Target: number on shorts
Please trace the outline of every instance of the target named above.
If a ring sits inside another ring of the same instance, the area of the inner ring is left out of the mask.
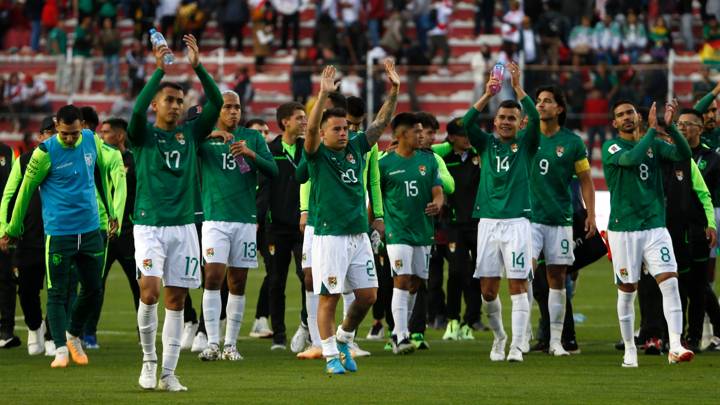
[[[196,273],[199,266],[199,261],[198,259],[194,257],[190,257],[186,256],[186,263],[185,276],[188,276],[190,269],[191,265],[193,268],[191,276],[194,277]]]
[[[569,251],[569,242],[567,239],[563,239],[560,244],[561,245],[562,253],[563,254],[567,254]]]
[[[516,252],[512,252],[512,262],[514,267],[523,267],[525,266],[524,253],[520,253],[519,255],[516,255]]]
[[[428,270],[429,268],[430,261],[431,257],[431,254],[425,254],[425,269]]]
[[[546,159],[541,159],[539,162],[540,173],[541,175],[545,175],[548,173],[549,167],[549,161]]]
[[[236,161],[234,156],[230,153],[222,153],[222,169],[225,170],[234,170],[236,167]]]
[[[639,176],[641,180],[646,181],[649,177],[649,167],[645,164],[644,163],[639,165]]]
[[[661,260],[664,262],[670,262],[671,258],[670,251],[667,247],[662,247],[660,250],[661,256]]]
[[[368,260],[366,264],[366,270],[368,277],[376,277],[375,269],[373,260]]]
[[[243,242],[243,244],[244,256],[248,258],[255,258],[257,254],[256,247],[256,243],[252,242],[248,243],[249,242]]]

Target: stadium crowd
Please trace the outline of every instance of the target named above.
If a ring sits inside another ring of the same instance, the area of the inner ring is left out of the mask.
[[[53,356],[52,368],[89,364],[86,350],[100,349],[97,333],[108,272],[117,260],[128,278],[143,355],[139,384],[143,389],[186,390],[175,374],[180,350],[191,349],[202,361],[241,360],[237,340],[244,313],[247,275],[262,257],[267,274],[262,284],[250,336],[270,339],[271,350],[292,350],[301,359],[326,359],[325,371],[334,374],[357,371],[356,358],[370,355],[355,342],[359,324],[369,312],[374,320],[366,339],[388,340],[386,348],[399,355],[431,348],[424,335],[427,327],[445,329],[443,340],[473,340],[477,330],[493,331],[490,360],[520,362],[530,350],[563,356],[579,353],[572,308],[573,287],[582,267],[610,255],[618,287],[617,307],[624,367],[638,367],[637,348],[649,354],[667,353],[670,363],[691,361],[696,353],[720,349],[720,307],[713,288],[720,201],[720,163],[716,100],[720,85],[706,85],[693,108],[682,108],[659,92],[637,99],[627,76],[613,78],[607,65],[622,64],[630,71],[647,53],[656,61],[667,56],[662,15],[646,30],[631,7],[614,17],[605,7],[594,30],[581,8],[573,30],[541,31],[534,42],[540,63],[552,66],[567,62],[560,50],[567,46],[574,64],[582,57],[598,63],[590,78],[579,80],[581,90],[605,99],[604,120],[585,124],[601,136],[603,169],[611,194],[610,224],[603,240],[595,226],[595,197],[588,148],[571,126],[573,89],[550,85],[536,76],[521,84],[517,50],[527,57],[533,2],[509,2],[503,20],[504,78],[486,74],[466,115],[449,120],[443,142],[434,144],[441,126],[430,111],[396,112],[401,82],[392,59],[382,59],[387,90],[372,121],[366,124],[363,94],[342,94],[333,64],[357,65],[367,49],[357,48],[352,30],[362,30],[358,1],[323,1],[316,31],[342,28],[344,35],[317,35],[342,42],[319,47],[320,57],[298,50],[300,61],[321,68],[319,92],[305,105],[313,88],[275,109],[281,133],[273,137],[265,120],[244,116],[252,73],[243,69],[233,90],[223,90],[203,66],[200,39],[209,11],[197,2],[122,2],[121,10],[136,17],[138,38],[126,58],[144,59],[143,34],[156,18],[170,43],[152,48],[155,70],[132,74],[129,116],[100,120],[94,108],[65,105],[42,120],[37,145],[18,156],[9,146],[0,143],[0,249],[0,347],[21,346],[14,324],[16,293],[25,316],[28,354]],[[436,50],[444,50],[437,72],[447,68],[447,39],[439,32],[451,14],[452,2],[414,2],[409,12],[404,2],[393,2],[393,10],[414,13],[418,44],[400,43],[405,54],[386,52],[400,60],[421,56],[429,66]],[[83,35],[97,39],[106,64],[107,92],[118,92],[118,52],[114,2],[80,2],[74,47]],[[299,7],[273,10],[280,2],[262,1],[240,10],[240,19],[224,8],[225,47],[231,47],[241,21],[272,38],[277,14],[281,14],[284,49],[299,22]],[[171,48],[185,46],[188,60],[203,88],[204,104],[191,102],[188,88],[163,79]],[[11,111],[51,112],[43,82],[16,74],[8,82],[22,94]],[[289,339],[285,319],[285,291],[291,264],[299,282],[302,310],[297,331]],[[512,302],[511,335],[506,335],[498,293],[502,276],[507,278]],[[93,74],[86,53],[73,62],[72,91]],[[165,310],[159,380],[156,341],[161,286]],[[562,27],[560,15],[552,4],[538,16],[538,27]],[[383,45],[378,24],[386,15],[367,12],[369,41]],[[715,334],[707,347],[700,347],[705,313],[709,316]],[[199,318],[187,292],[202,285],[204,289]],[[634,330],[636,294],[641,297],[641,330],[637,337]],[[541,313],[536,332],[531,326],[530,310],[535,301]],[[492,114],[492,132],[485,131],[479,117],[484,110]],[[381,151],[377,142],[388,127],[394,141]],[[335,310],[342,297],[343,322],[335,327]],[[268,54],[255,48],[257,73]],[[45,316],[39,298],[45,282],[48,286]],[[608,124],[618,137],[603,141]],[[232,8],[245,2],[228,2],[220,7]],[[33,33],[33,49],[41,43]]]

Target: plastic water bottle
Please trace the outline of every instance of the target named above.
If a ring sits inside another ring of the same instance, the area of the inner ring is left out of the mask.
[[[163,35],[154,28],[151,28],[149,31],[151,44],[155,48],[159,47],[163,45],[167,46],[167,43]],[[168,53],[163,56],[165,65],[170,65],[174,63],[174,56],[172,53]]]
[[[502,88],[502,84],[504,76],[505,68],[502,63],[497,63],[493,68],[491,73],[491,77],[497,79],[498,83],[491,86],[490,90],[493,95],[499,93]]]
[[[235,159],[238,165],[239,171],[244,174],[245,173],[249,172],[252,168],[250,166],[242,155],[239,155],[235,157]]]

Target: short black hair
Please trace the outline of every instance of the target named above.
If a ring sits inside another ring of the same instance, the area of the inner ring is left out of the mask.
[[[567,106],[566,99],[562,90],[558,86],[552,85],[545,85],[537,88],[535,95],[536,101],[542,92],[548,92],[552,94],[555,101],[563,110],[558,117],[558,121],[560,125],[564,125],[566,120],[567,112]]]
[[[341,108],[331,108],[324,111],[321,118],[320,125],[324,123],[330,118],[336,117],[341,118],[346,118],[347,113],[345,109]]]
[[[332,104],[333,108],[341,108],[345,110],[347,110],[348,106],[347,100],[345,96],[340,93],[340,92],[335,91],[330,93],[329,92],[328,98]]]
[[[69,124],[73,123],[78,120],[82,121],[82,115],[80,109],[75,106],[71,104],[62,107],[57,111],[56,116],[56,123],[58,124],[62,123]]]
[[[617,107],[621,105],[628,104],[632,106],[637,112],[638,108],[635,104],[635,103],[627,99],[619,99],[613,103],[612,107],[610,110],[611,117],[615,118],[614,117],[614,113]]]
[[[364,99],[355,96],[351,96],[346,98],[347,109],[348,115],[355,117],[363,117],[366,112]]]
[[[91,130],[95,131],[99,124],[99,118],[97,113],[93,107],[87,106],[82,106],[80,109],[82,120]]]
[[[259,125],[263,126],[264,125],[268,125],[266,121],[260,118],[254,118],[249,120],[245,123],[245,127],[248,128],[252,127],[254,125]]]
[[[123,132],[127,132],[127,128],[128,124],[124,119],[120,118],[113,117],[108,119],[103,122],[103,124],[108,124],[111,128],[115,130],[119,129],[125,131]]]
[[[180,91],[184,91],[183,87],[179,84],[174,82],[166,81],[160,83],[156,92],[156,94],[160,93],[163,89],[167,88],[171,88]]]
[[[514,100],[510,99],[509,99],[502,101],[498,107],[498,111],[501,108],[506,108],[517,109],[522,112],[522,108],[520,104]]]
[[[391,124],[391,128],[394,133],[397,128],[402,127],[412,127],[416,124],[421,122],[420,121],[416,114],[411,112],[403,112],[398,114],[392,119]]]
[[[440,127],[438,122],[435,116],[429,113],[424,111],[419,112],[415,113],[419,121],[423,125],[423,129],[430,128],[437,131]]]
[[[462,117],[457,117],[450,120],[446,125],[447,135],[452,135],[467,136],[464,126]]]
[[[305,110],[305,107],[300,103],[294,101],[281,104],[276,110],[276,120],[279,127],[282,131],[286,130],[281,120],[288,118],[292,116],[296,110]]]
[[[702,114],[697,110],[693,108],[682,108],[677,116],[689,114],[689,115],[693,115],[696,116],[702,123],[703,119]]]

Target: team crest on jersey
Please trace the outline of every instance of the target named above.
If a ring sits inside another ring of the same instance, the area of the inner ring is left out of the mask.
[[[348,153],[346,156],[346,159],[349,163],[354,165],[356,162],[353,154],[352,153]]]
[[[153,265],[152,263],[152,259],[143,259],[143,262],[142,262],[144,270],[148,271],[152,269]]]
[[[512,152],[515,153],[518,151],[518,145],[516,143],[512,143],[510,147]]]
[[[58,266],[62,261],[62,255],[58,254],[53,254],[52,257],[52,261],[55,266]]]
[[[402,268],[403,267],[403,263],[402,259],[399,259],[395,260],[395,268],[398,269]]]
[[[623,278],[627,278],[628,276],[628,272],[626,268],[621,268],[619,272],[622,279]]]
[[[0,156],[0,166],[5,166],[6,164],[6,160],[5,156]]]
[[[333,276],[329,276],[331,277],[328,277],[328,286],[331,288],[335,288],[337,285],[337,277]]]
[[[419,165],[419,171],[422,176],[425,176],[426,174],[426,166],[424,165]]]
[[[214,248],[207,248],[206,251],[206,255],[209,259],[210,258],[214,257]]]
[[[84,154],[84,158],[87,165],[88,166],[92,166],[93,164],[93,159],[92,154],[88,153],[86,154]]]
[[[653,158],[654,156],[652,149],[653,148],[648,148],[647,152],[647,156],[650,158]]]
[[[676,170],[675,173],[675,175],[678,181],[682,181],[684,177],[684,172],[681,170]]]
[[[698,168],[702,171],[703,169],[704,171],[707,166],[707,162],[705,160],[701,160],[697,163]]]
[[[181,132],[175,134],[175,137],[179,144],[183,145],[185,144],[185,138],[183,133]]]
[[[560,145],[556,147],[556,153],[557,157],[562,157],[564,153],[564,147]]]

